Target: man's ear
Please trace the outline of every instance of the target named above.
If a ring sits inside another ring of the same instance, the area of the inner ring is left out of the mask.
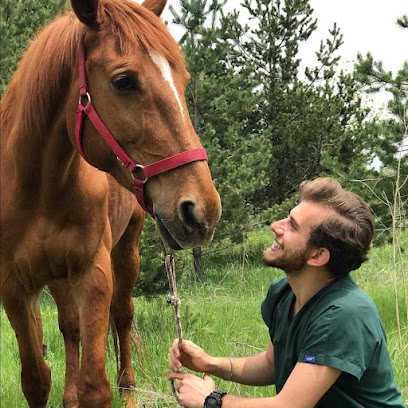
[[[317,248],[312,250],[311,255],[306,263],[310,266],[319,267],[326,266],[330,259],[330,253],[328,249],[326,248]]]

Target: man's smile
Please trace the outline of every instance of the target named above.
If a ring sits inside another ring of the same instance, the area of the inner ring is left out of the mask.
[[[277,251],[282,249],[282,246],[275,240],[274,240],[272,245],[271,248],[272,251]]]

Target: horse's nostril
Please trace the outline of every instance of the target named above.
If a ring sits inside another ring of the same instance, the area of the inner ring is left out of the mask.
[[[195,204],[191,201],[185,201],[180,204],[180,212],[181,218],[186,227],[192,231],[195,231],[199,229],[199,223],[196,218],[195,213]]]

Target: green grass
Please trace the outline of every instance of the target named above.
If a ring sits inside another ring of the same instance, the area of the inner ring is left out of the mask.
[[[244,250],[237,248],[227,254],[220,254],[208,263],[204,283],[198,283],[191,271],[186,271],[178,283],[178,295],[182,299],[181,314],[184,337],[192,340],[214,355],[248,355],[264,350],[269,340],[268,333],[260,315],[260,305],[272,280],[283,274],[279,271],[262,266],[259,261],[263,248],[269,243],[270,237],[266,230],[251,234]],[[172,308],[166,305],[167,296],[161,295],[149,299],[142,297],[135,299],[135,316],[142,341],[142,351],[139,359],[134,352],[134,364],[137,380],[137,400],[141,407],[178,407],[166,379],[168,348],[177,335]],[[398,284],[400,303],[400,333],[398,332],[393,285],[392,255],[390,247],[373,248],[370,259],[360,270],[353,273],[353,277],[372,297],[378,308],[388,335],[388,343],[397,382],[404,396],[405,403],[408,403],[408,328],[402,283]],[[20,366],[16,340],[2,307],[1,310],[1,408],[21,408],[27,406],[22,393],[20,383]],[[52,388],[48,407],[62,407],[62,398],[64,378],[64,353],[62,337],[58,331],[57,312],[52,302],[46,294],[42,299],[42,307],[45,342],[49,345],[46,359],[52,370]],[[217,387],[228,392],[249,396],[270,396],[274,394],[274,387],[248,387],[216,379]],[[113,407],[120,407],[120,402],[115,383],[116,363],[110,337],[106,361],[114,396]],[[408,248],[408,234],[404,234],[402,247]],[[400,342],[405,348],[401,352]]]

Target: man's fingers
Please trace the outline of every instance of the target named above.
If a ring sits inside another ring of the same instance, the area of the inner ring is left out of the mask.
[[[179,358],[180,356],[179,343],[178,339],[175,339],[172,346],[170,350],[171,350],[175,357]]]
[[[169,380],[174,380],[176,379],[181,380],[185,378],[188,374],[187,373],[179,372],[173,372],[169,374],[167,378]]]
[[[180,351],[178,347],[178,339],[175,339],[172,346],[169,351],[168,356],[168,360],[170,368],[174,371],[177,371],[182,367],[182,363],[180,361]]]
[[[205,371],[203,378],[204,381],[212,381],[212,378],[210,374],[206,372]]]
[[[174,371],[178,371],[182,366],[181,362],[179,361],[177,357],[175,357],[171,350],[170,350],[168,354],[168,360],[170,368]]]

